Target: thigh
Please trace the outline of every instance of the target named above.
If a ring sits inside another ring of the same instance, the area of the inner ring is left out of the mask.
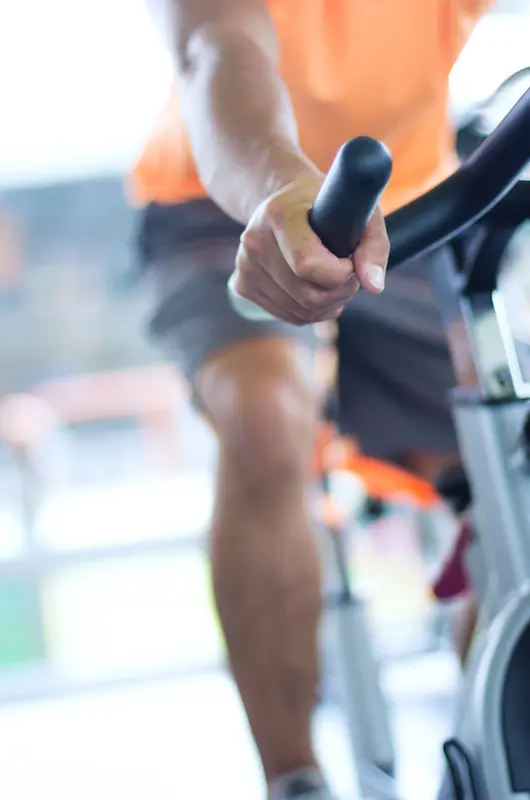
[[[400,461],[406,453],[413,451],[441,453],[455,453],[457,445],[447,394],[456,382],[440,319],[428,281],[429,263],[415,262],[406,268],[401,281],[390,282],[382,297],[384,304],[378,305],[379,297],[360,298],[362,305],[358,310],[354,303],[350,312],[341,319],[339,327],[339,378],[340,424],[343,431],[356,435],[365,453],[381,458]],[[434,258],[447,257],[438,253]]]
[[[194,384],[200,368],[215,355],[246,341],[274,337],[298,342],[313,351],[316,347],[316,339],[312,329],[295,327],[279,321],[255,322],[243,319],[233,310],[228,297],[226,283],[234,267],[241,229],[210,201],[200,201],[180,206],[150,209],[148,222],[144,224],[141,240],[143,257],[146,262],[145,277],[150,286],[153,308],[149,326],[150,332],[169,357],[176,362],[182,373]]]

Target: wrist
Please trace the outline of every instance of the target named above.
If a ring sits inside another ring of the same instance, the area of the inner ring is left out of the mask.
[[[227,175],[223,175],[222,187],[223,191],[218,193],[210,192],[218,204],[231,216],[246,226],[257,209],[270,198],[295,183],[306,182],[315,188],[315,195],[325,177],[315,166],[306,155],[290,142],[272,141],[261,145],[252,153],[247,153],[240,175],[242,180],[238,183],[231,180],[227,181]]]
[[[268,158],[267,170],[270,178],[267,182],[266,193],[267,197],[280,191],[293,183],[305,182],[312,183],[319,187],[324,180],[324,176],[303,152],[291,146],[272,146]]]

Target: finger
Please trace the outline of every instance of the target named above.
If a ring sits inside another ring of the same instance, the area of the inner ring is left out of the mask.
[[[267,273],[258,262],[252,259],[241,247],[236,260],[236,269],[231,280],[235,291],[242,297],[256,303],[278,318],[296,324],[307,323],[307,315],[304,316],[304,311]],[[262,303],[263,297],[267,300],[267,308]]]
[[[279,308],[277,299],[273,300],[262,287],[255,293],[259,300],[253,301],[259,303],[260,307],[272,314],[278,319],[299,327],[311,325],[322,322],[335,321],[344,310],[345,305],[333,306],[315,312],[307,313],[303,318],[289,310]]]
[[[240,269],[236,269],[234,283],[236,289],[239,294],[257,304],[279,319],[298,326],[312,324],[313,322],[331,319],[335,319],[344,307],[344,302],[333,300],[316,309],[304,308],[285,292],[259,263],[251,260],[241,254],[239,262]]]
[[[271,261],[268,270],[270,275],[283,290],[297,302],[301,308],[309,312],[317,312],[340,304],[344,304],[357,294],[361,285],[354,272],[346,282],[337,287],[325,288],[311,281],[300,278],[286,267],[283,257],[279,254],[279,259]]]
[[[352,257],[355,273],[362,287],[372,293],[379,293],[383,291],[385,284],[386,269],[389,255],[389,243],[384,218],[381,211],[377,209],[364,231],[361,241]]]
[[[262,322],[273,321],[277,318],[264,310],[260,305],[241,296],[235,287],[235,274],[232,274],[228,281],[227,286],[230,304],[238,315],[251,322]]]
[[[298,325],[311,324],[320,321],[331,319],[335,319],[344,308],[346,303],[344,299],[328,298],[327,303],[321,303],[317,308],[307,308],[302,306],[294,299],[284,292],[281,288],[267,272],[264,270],[258,284],[258,290],[264,293],[269,300],[278,304],[284,314],[289,316],[289,320]],[[281,318],[286,320],[286,315]]]
[[[343,285],[353,273],[353,267],[350,259],[339,259],[327,250],[309,224],[308,217],[310,205],[297,204],[293,209],[287,209],[283,206],[276,209],[272,203],[269,209],[271,227],[283,257],[295,275],[325,288],[331,288]]]
[[[259,305],[264,309],[275,316],[277,319],[297,327],[301,327],[310,324],[308,321],[299,317],[292,312],[279,307],[277,300],[271,299],[261,287],[257,293]]]
[[[308,280],[301,278],[294,273],[285,261],[277,241],[271,231],[267,238],[266,244],[267,260],[267,265],[265,270],[279,286],[305,310],[316,313],[329,308],[344,304],[356,294],[360,285],[353,271],[350,277],[345,283],[333,288],[325,288]],[[263,240],[261,240],[261,249],[257,243],[247,243],[247,246],[255,247],[255,254],[252,254],[252,258],[260,263],[260,255],[263,250]],[[350,261],[350,270],[352,266]]]

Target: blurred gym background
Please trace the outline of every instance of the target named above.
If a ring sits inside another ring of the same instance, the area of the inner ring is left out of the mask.
[[[233,799],[259,797],[260,778],[240,709],[224,669],[224,652],[210,596],[204,539],[210,513],[215,446],[209,431],[193,412],[186,386],[146,339],[143,325],[150,287],[138,282],[134,251],[135,216],[124,199],[123,174],[133,160],[170,83],[170,67],[151,30],[141,0],[15,1],[0,6],[0,404],[0,794],[8,800],[142,798],[205,797],[229,787]],[[458,674],[447,644],[444,615],[434,609],[429,590],[428,542],[409,516],[396,514],[373,523],[350,541],[357,585],[363,587],[394,713],[403,782],[413,800],[425,797],[436,781],[436,745],[423,742],[422,725],[429,724],[437,741],[450,725],[451,698]],[[528,0],[504,2],[481,23],[452,76],[453,114],[459,123],[509,75],[529,65],[530,15]],[[348,787],[348,753],[330,678],[330,699],[320,713],[319,742],[337,787]]]

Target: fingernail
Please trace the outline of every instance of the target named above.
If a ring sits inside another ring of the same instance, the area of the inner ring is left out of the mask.
[[[381,266],[373,264],[369,264],[366,269],[366,275],[369,281],[374,288],[379,292],[383,290],[385,285],[385,270]]]

